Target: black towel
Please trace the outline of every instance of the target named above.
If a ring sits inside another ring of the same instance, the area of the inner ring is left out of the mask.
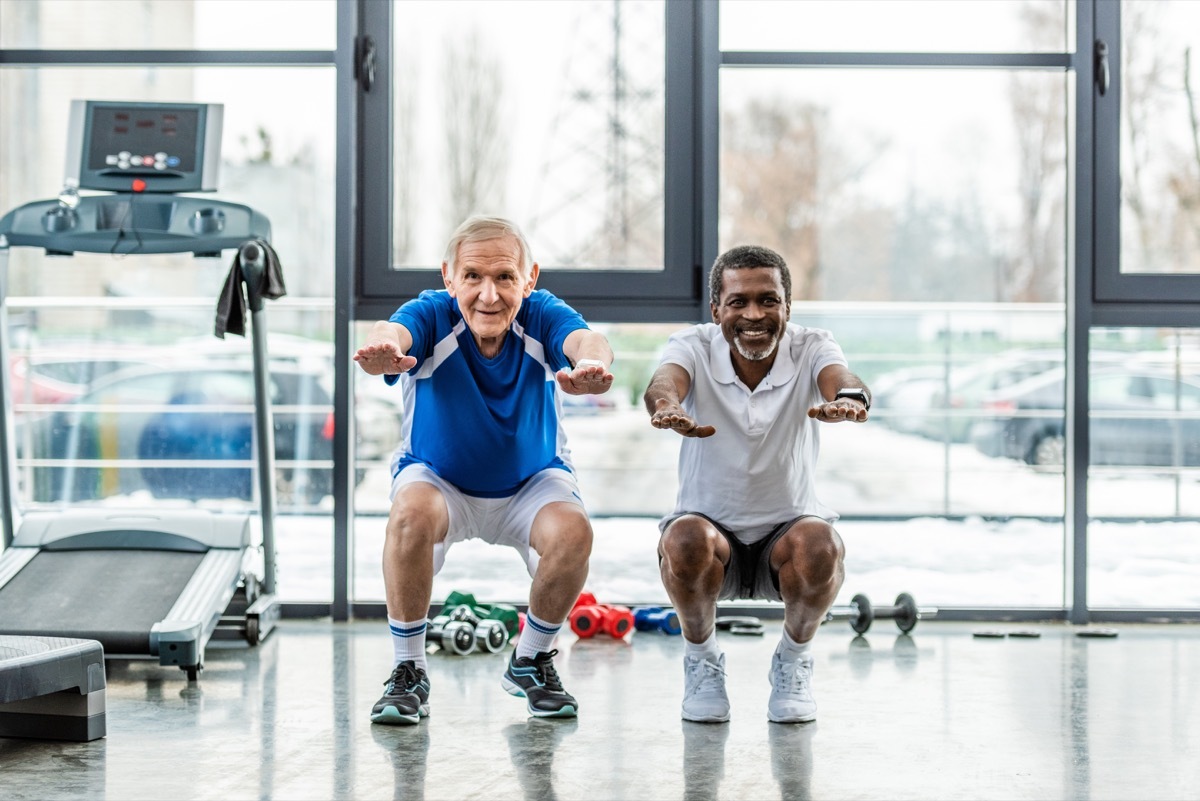
[[[242,248],[239,247],[218,300],[214,335],[223,339],[226,333],[245,336],[245,323],[247,315],[247,303],[244,284],[246,280],[241,263]],[[276,299],[287,295],[277,254],[265,240],[254,238],[253,243],[262,248],[265,260],[265,268],[255,289],[260,296],[269,299]]]

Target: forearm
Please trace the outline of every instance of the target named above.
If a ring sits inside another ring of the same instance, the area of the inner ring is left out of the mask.
[[[366,344],[393,344],[404,354],[407,350],[407,344],[403,340],[402,333],[406,331],[401,325],[385,320],[380,320],[373,325],[366,338]]]
[[[682,399],[676,383],[671,377],[660,372],[653,376],[643,396],[644,403],[648,413],[652,415],[656,412],[666,408],[676,408],[680,407]]]
[[[373,375],[397,375],[415,366],[416,359],[406,354],[413,344],[412,336],[403,325],[387,321],[378,321],[371,329],[363,346],[356,351],[353,358],[366,373]]]
[[[823,399],[827,401],[832,401],[839,389],[848,388],[860,388],[866,391],[869,397],[870,392],[861,378],[842,365],[832,365],[823,369],[818,377],[818,388]]]
[[[589,329],[578,329],[568,336],[563,347],[564,353],[573,365],[577,365],[580,361],[587,360],[598,361],[602,363],[606,369],[611,367],[614,360],[614,354],[607,340],[603,335]]]

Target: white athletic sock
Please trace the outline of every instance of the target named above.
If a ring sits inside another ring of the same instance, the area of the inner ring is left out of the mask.
[[[394,667],[405,661],[414,661],[418,669],[427,670],[426,653],[426,636],[427,620],[423,620],[407,622],[395,620],[389,616],[388,620],[391,633],[394,653]]]
[[[556,625],[548,623],[527,612],[524,627],[517,643],[515,657],[519,659],[525,657],[532,658],[536,653],[548,652],[552,649],[553,643],[562,626],[561,622]]]
[[[715,663],[721,655],[721,651],[718,645],[715,628],[706,640],[700,643],[693,643],[685,638],[685,656],[700,659],[706,659]]]
[[[791,638],[785,626],[783,626],[781,639],[776,651],[780,655],[782,660],[788,662],[795,661],[811,653],[812,639],[804,643],[798,643]]]

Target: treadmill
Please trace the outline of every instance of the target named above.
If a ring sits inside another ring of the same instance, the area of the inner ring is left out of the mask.
[[[0,366],[0,466],[0,635],[74,638],[101,642],[106,659],[158,659],[160,666],[177,666],[196,682],[209,640],[241,640],[255,646],[272,631],[281,614],[275,591],[273,423],[271,417],[262,280],[266,272],[270,224],[264,215],[244,205],[175,193],[215,190],[223,109],[219,104],[72,101],[66,187],[58,199],[26,203],[0,218]],[[262,537],[261,566],[252,539],[252,513],[170,508],[80,507],[20,514],[16,484],[16,464],[8,365],[7,266],[11,247],[41,248],[50,256],[87,252],[123,255],[185,253],[211,257],[236,249],[242,274],[253,352],[255,443]],[[78,188],[100,190],[109,194],[79,196]]]

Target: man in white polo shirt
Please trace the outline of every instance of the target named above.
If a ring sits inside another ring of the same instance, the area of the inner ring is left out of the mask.
[[[685,640],[683,719],[719,723],[730,719],[730,704],[725,688],[725,658],[715,638],[717,600],[766,599],[783,601],[785,614],[781,640],[772,658],[768,718],[787,724],[814,720],[812,640],[843,583],[844,546],[833,525],[838,516],[816,498],[813,476],[819,448],[819,422],[867,421],[870,392],[848,368],[843,352],[828,331],[789,324],[791,283],[788,267],[780,255],[764,247],[740,246],[717,258],[710,273],[712,324],[701,324],[672,336],[643,397],[654,428],[673,430],[684,436],[679,459],[679,489],[675,511],[660,522],[660,570],[666,589],[680,619]]]

